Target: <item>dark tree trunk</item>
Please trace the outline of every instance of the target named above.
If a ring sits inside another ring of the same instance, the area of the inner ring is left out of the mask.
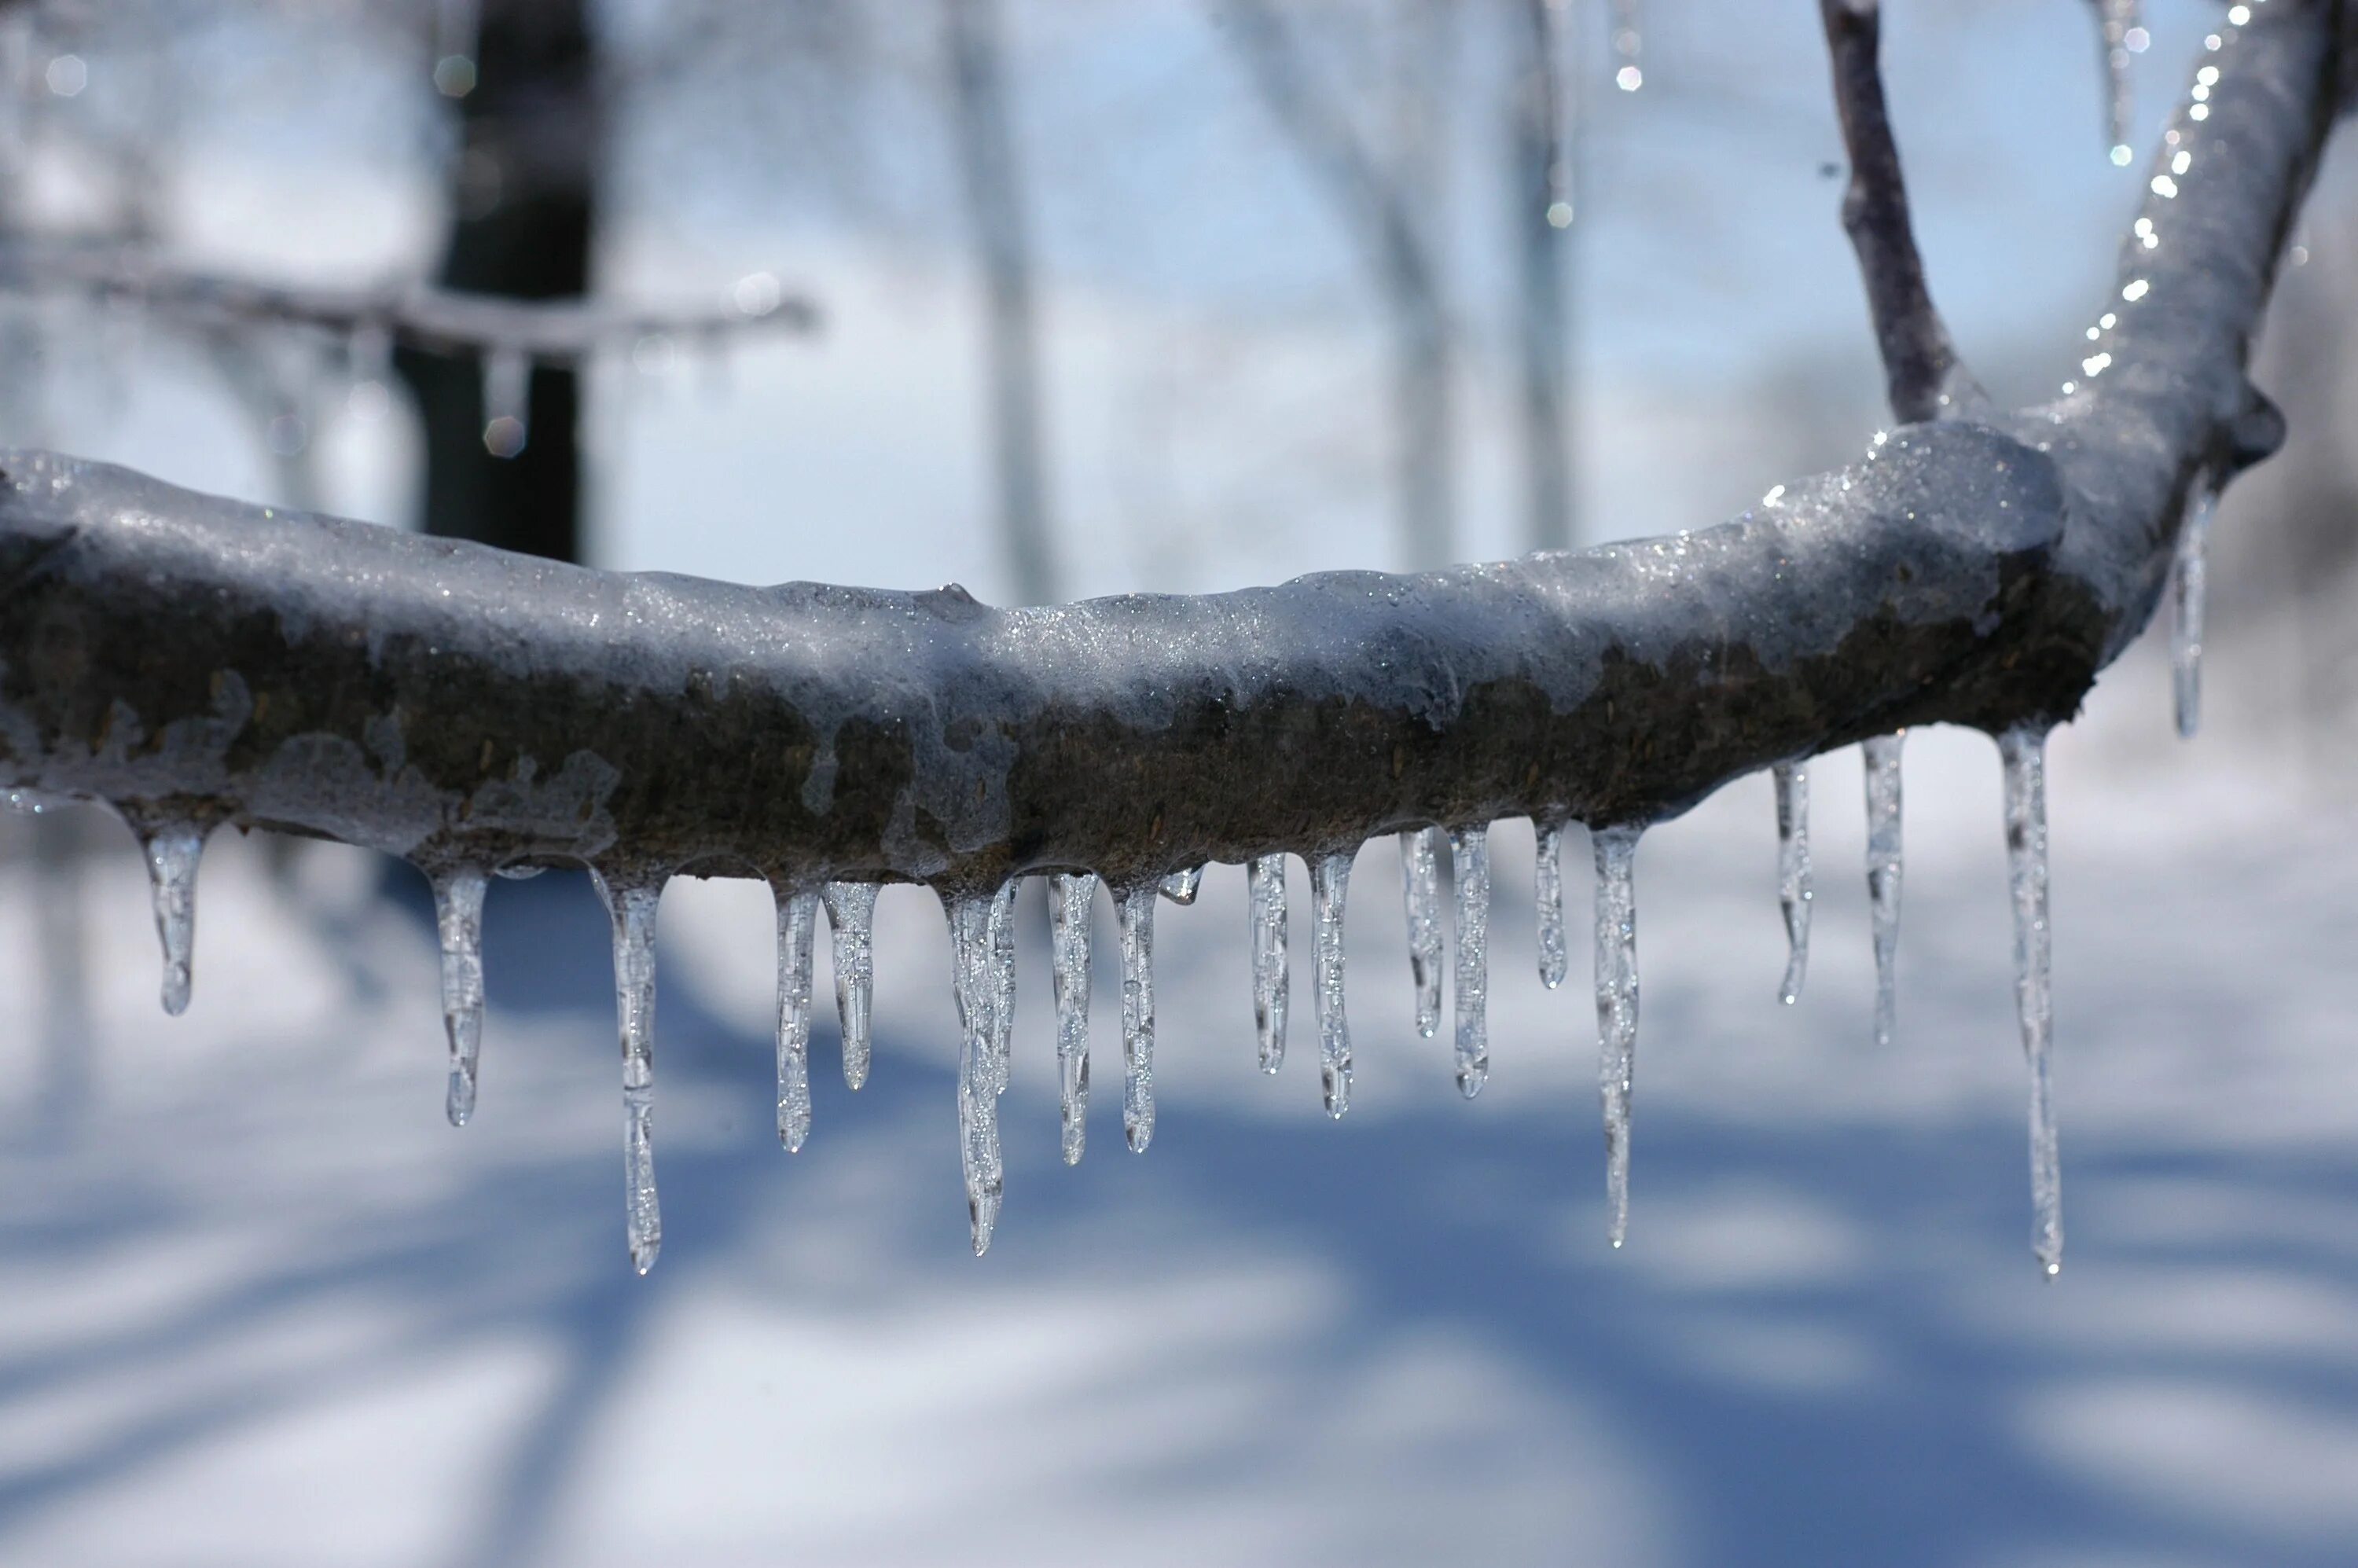
[[[449,178],[450,231],[438,281],[452,289],[538,300],[586,293],[595,222],[600,135],[594,47],[584,0],[483,0],[473,89],[457,101],[461,135]],[[565,561],[583,559],[579,377],[573,370],[539,366],[530,372],[528,437],[521,451],[503,460],[486,449],[482,364],[404,348],[395,361],[420,409],[426,445],[425,525],[427,532]]]

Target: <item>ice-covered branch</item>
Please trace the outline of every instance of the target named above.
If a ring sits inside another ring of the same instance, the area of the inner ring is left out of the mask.
[[[346,287],[269,283],[182,267],[134,250],[17,239],[0,245],[0,289],[25,294],[67,294],[126,300],[152,312],[211,328],[279,325],[313,329],[342,340],[397,344],[453,356],[506,354],[532,363],[567,364],[654,333],[693,340],[728,336],[752,330],[809,332],[819,324],[818,309],[807,300],[782,292],[774,279],[759,273],[739,281],[726,305],[698,308],[633,307],[596,298],[528,300],[451,291],[410,282]]]
[[[984,607],[956,586],[916,594],[800,584],[767,589],[583,569],[433,538],[202,498],[117,469],[30,452],[0,459],[0,784],[112,801],[146,844],[169,952],[186,954],[187,886],[204,832],[227,821],[325,835],[407,856],[434,875],[449,932],[466,933],[484,871],[568,861],[595,868],[614,908],[631,1114],[633,1255],[647,1262],[658,1239],[646,1132],[649,892],[672,873],[757,874],[792,901],[822,889],[837,939],[848,1070],[865,1073],[866,915],[876,881],[919,881],[940,890],[959,941],[962,1144],[978,1246],[988,1240],[1002,1180],[994,1101],[1005,1080],[1011,877],[1065,874],[1066,921],[1100,876],[1124,910],[1126,1121],[1135,1145],[1152,1126],[1152,892],[1163,877],[1217,860],[1253,866],[1256,1000],[1265,1064],[1283,1054],[1283,852],[1314,868],[1321,1072],[1329,1109],[1347,1107],[1352,1058],[1342,1007],[1340,925],[1352,850],[1384,832],[1441,826],[1476,877],[1487,823],[1528,815],[1541,825],[1542,971],[1562,977],[1560,826],[1574,818],[1598,830],[1603,1089],[1619,1196],[1638,1008],[1628,881],[1638,832],[1741,774],[1917,723],[1959,722],[2005,738],[2023,942],[2025,1044],[2044,1074],[2044,834],[2035,737],[2073,713],[2097,672],[2144,628],[2167,579],[2186,500],[2275,449],[2282,422],[2244,370],[2280,251],[2331,124],[2346,11],[2341,0],[2270,0],[2233,10],[2165,140],[2077,375],[2058,401],[2007,415],[1974,408],[1891,431],[1850,469],[1774,489],[1744,517],[1693,535],[1410,576],[1340,572],[1215,597],[1133,596],[1014,611]],[[781,1010],[781,1126],[799,1128],[806,979]],[[1460,1085],[1480,1087],[1479,932],[1460,964]],[[469,1075],[479,988],[461,951],[446,958],[454,1068]],[[2035,1127],[2043,1260],[2061,1245],[2043,1094]],[[806,971],[808,904],[780,923],[788,977]],[[1086,1083],[1086,1036],[1065,1042],[1068,1096]]]

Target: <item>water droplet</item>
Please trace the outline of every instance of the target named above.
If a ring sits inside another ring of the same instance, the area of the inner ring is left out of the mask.
[[[1160,887],[1161,894],[1173,903],[1183,906],[1191,905],[1197,898],[1205,870],[1200,866],[1170,874],[1162,881]]]

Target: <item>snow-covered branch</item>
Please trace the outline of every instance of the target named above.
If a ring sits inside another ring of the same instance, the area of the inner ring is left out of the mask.
[[[1208,860],[1254,863],[1260,1014],[1283,1033],[1282,892],[1273,857],[1302,854],[1316,873],[1321,1064],[1332,1110],[1348,1103],[1338,930],[1350,852],[1375,835],[1436,825],[1455,834],[1466,897],[1495,818],[1596,828],[1608,1143],[1622,1172],[1637,990],[1623,927],[1634,835],[1744,773],[1919,723],[1956,722],[2005,737],[2027,975],[2043,973],[2044,854],[2035,736],[2073,713],[2098,671],[2144,629],[2169,576],[2187,503],[2275,449],[2282,422],[2244,373],[2281,247],[2333,119],[2342,0],[2267,0],[2233,12],[2169,132],[2078,376],[2052,404],[1899,427],[1845,470],[1777,487],[1740,519],[1688,535],[1409,576],[1344,572],[1211,597],[1137,596],[1000,611],[952,587],[916,594],[800,584],[767,589],[588,570],[393,531],[203,499],[125,471],[33,452],[0,460],[0,784],[114,802],[147,841],[167,931],[185,937],[185,884],[204,831],[227,821],[325,835],[407,856],[434,876],[443,902],[455,1073],[481,996],[466,963],[486,871],[577,861],[597,870],[614,904],[632,1111],[633,1256],[653,1258],[644,1110],[650,892],[676,872],[762,875],[780,890],[784,973],[780,1119],[784,1136],[806,1032],[811,903],[823,888],[856,977],[862,898],[882,880],[940,889],[959,937],[962,1132],[978,1245],[987,1241],[1000,1191],[994,1099],[1005,1078],[1006,890],[1018,874],[1054,873],[1066,908],[1103,879],[1120,892],[1127,962],[1148,962],[1154,885]],[[1132,1142],[1152,1132],[1151,1007],[1127,1021]],[[1461,1083],[1480,1087],[1478,985],[1473,1040],[1459,1011]],[[1861,243],[1871,278],[1905,214]],[[859,979],[843,991],[848,1040],[866,1008]],[[1899,316],[1931,321],[1920,280]],[[1855,157],[1884,134],[1853,124]]]

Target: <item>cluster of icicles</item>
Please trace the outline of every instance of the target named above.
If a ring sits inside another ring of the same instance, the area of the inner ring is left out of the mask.
[[[991,892],[945,894],[961,1037],[957,1087],[960,1152],[976,1253],[990,1246],[1005,1186],[997,1101],[1009,1085],[1014,996],[1013,880]],[[2023,728],[1999,738],[2016,939],[2017,1008],[2029,1069],[2034,1255],[2050,1276],[2061,1266],[2060,1178],[2049,1091],[2050,950],[2043,729]],[[776,1128],[785,1150],[799,1150],[812,1127],[809,1063],[816,926],[822,908],[829,922],[844,1078],[856,1090],[869,1076],[875,884],[838,882],[781,893],[777,901]],[[1639,1009],[1633,870],[1641,828],[1616,825],[1595,830],[1595,979],[1611,1244],[1621,1246],[1628,1227],[1630,1119]],[[611,916],[624,1092],[627,1243],[642,1274],[654,1265],[662,1238],[652,1147],[654,935],[662,881],[596,878]],[[433,874],[449,1059],[447,1117],[463,1126],[474,1109],[484,1002],[481,939],[487,872],[459,867]],[[1048,878],[1064,1160],[1082,1158],[1089,1089],[1090,911],[1101,880],[1086,872]],[[1125,1142],[1142,1152],[1154,1132],[1152,926],[1158,897],[1192,903],[1203,875],[1200,868],[1119,891]],[[1489,1072],[1486,1015],[1490,868],[1485,826],[1445,831],[1454,878],[1454,1033],[1455,1083],[1471,1098]],[[1878,1041],[1891,1040],[1901,871],[1900,733],[1864,746]],[[1348,1110],[1353,1054],[1344,1004],[1344,914],[1352,853],[1313,858],[1314,1002],[1324,1105],[1337,1119]],[[163,1006],[177,1015],[189,1000],[195,879],[205,834],[196,825],[138,824],[164,954]],[[1284,1061],[1288,1011],[1288,923],[1282,856],[1249,861],[1249,935],[1259,1066],[1274,1075]],[[1444,828],[1401,834],[1405,904],[1418,1032],[1431,1037],[1440,1025],[1444,953],[1440,864]],[[1812,897],[1805,762],[1774,767],[1779,894],[1791,952],[1779,993],[1790,1004],[1803,985]],[[1553,989],[1568,968],[1562,857],[1566,821],[1537,823],[1536,895],[1540,979]],[[41,810],[41,797],[19,789],[5,796],[17,809]],[[2199,624],[2200,571],[2190,579]]]

